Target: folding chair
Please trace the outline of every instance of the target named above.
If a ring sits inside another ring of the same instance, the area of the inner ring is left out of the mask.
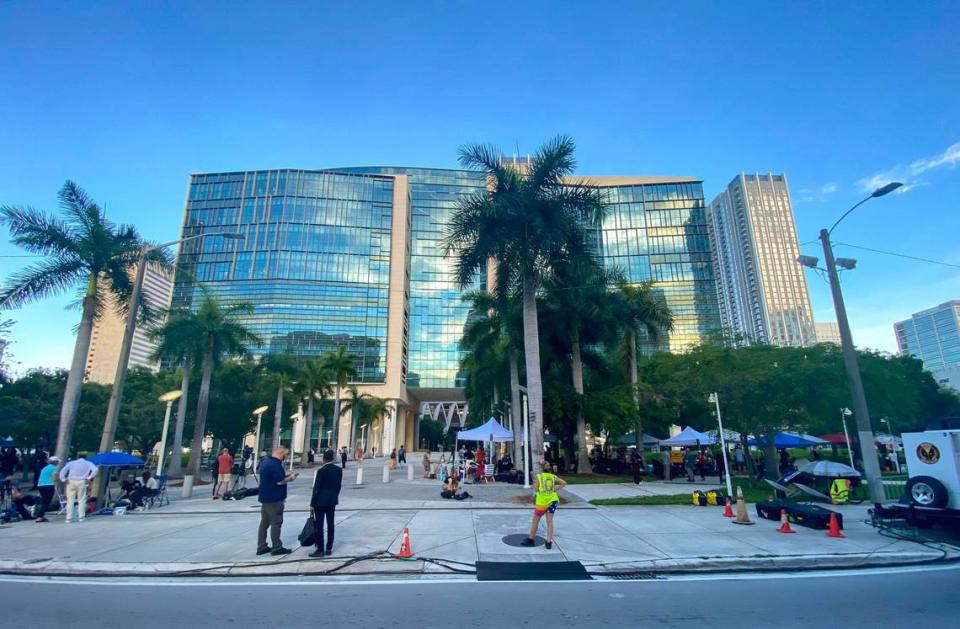
[[[145,501],[147,508],[153,508],[154,506],[161,507],[165,504],[169,505],[170,501],[167,492],[167,475],[157,475],[157,479],[159,486],[156,494],[153,495],[146,498]]]
[[[66,513],[67,509],[67,501],[64,495],[61,490],[61,485],[57,484],[55,486],[55,496],[58,502],[59,507],[56,515],[62,515]]]

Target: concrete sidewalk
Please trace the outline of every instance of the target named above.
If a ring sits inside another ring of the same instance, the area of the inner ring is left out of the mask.
[[[296,552],[282,558],[254,555],[259,509],[256,497],[234,502],[213,501],[202,486],[191,499],[176,499],[170,506],[122,516],[99,516],[67,526],[60,517],[47,524],[22,522],[0,527],[0,571],[27,574],[123,575],[224,574],[354,574],[367,572],[433,575],[468,569],[478,561],[580,561],[593,572],[645,572],[819,568],[889,565],[941,559],[942,553],[915,543],[885,538],[866,522],[866,506],[843,506],[846,539],[827,538],[825,532],[797,527],[797,535],[776,533],[777,523],[760,520],[753,526],[734,526],[720,508],[687,506],[594,507],[584,499],[634,494],[622,492],[682,493],[700,485],[643,483],[639,488],[629,485],[576,485],[563,492],[553,549],[514,547],[504,542],[504,536],[527,532],[530,521],[529,491],[515,485],[466,486],[474,498],[460,502],[441,499],[436,481],[407,481],[405,472],[396,473],[390,483],[381,483],[378,467],[367,466],[367,484],[356,488],[348,466],[337,519],[335,558],[320,560],[308,559],[311,548],[300,548],[295,539],[306,517],[310,480],[302,476],[291,488],[282,538]],[[389,557],[398,552],[404,528],[409,528],[416,561],[398,561]]]

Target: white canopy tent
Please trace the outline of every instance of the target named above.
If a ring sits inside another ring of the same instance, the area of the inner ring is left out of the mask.
[[[471,441],[492,442],[499,443],[513,441],[514,437],[512,432],[501,425],[493,417],[483,425],[472,429],[459,431],[457,435],[457,441]]]
[[[659,444],[661,448],[666,447],[693,447],[705,445],[711,445],[716,442],[716,438],[687,426],[682,432],[675,436],[664,440],[660,440]]]

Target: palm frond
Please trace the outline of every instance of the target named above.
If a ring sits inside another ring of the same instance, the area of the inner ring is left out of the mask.
[[[80,260],[52,258],[28,266],[10,275],[0,293],[0,307],[17,308],[50,296],[60,294],[87,280],[87,270]]]
[[[575,144],[572,138],[566,135],[558,135],[547,142],[538,149],[531,160],[530,170],[528,178],[530,187],[535,188],[560,184],[563,177],[573,172],[576,166],[576,162],[574,158]]]
[[[66,223],[54,217],[50,217],[31,207],[2,206],[0,210],[0,222],[10,230],[12,243],[32,253],[45,256],[74,257],[79,253],[78,247],[79,237]]]

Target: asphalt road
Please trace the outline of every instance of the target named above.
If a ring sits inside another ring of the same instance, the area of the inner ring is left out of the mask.
[[[418,629],[472,627],[689,627],[749,627],[753,626],[802,627],[953,627],[960,612],[960,568],[942,569],[887,570],[827,574],[722,576],[645,581],[607,581],[552,583],[482,583],[467,581],[428,582],[263,580],[145,580],[131,581],[29,580],[22,577],[0,577],[0,606],[5,626],[21,629],[70,627],[129,628],[298,627],[324,625],[361,628],[414,627]]]

